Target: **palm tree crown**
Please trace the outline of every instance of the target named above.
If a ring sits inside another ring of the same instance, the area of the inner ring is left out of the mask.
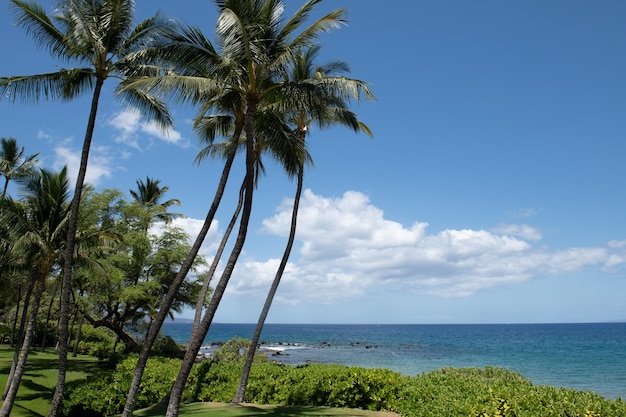
[[[28,156],[24,156],[25,148],[17,145],[16,139],[12,138],[2,138],[0,141],[0,175],[5,176],[5,182],[2,194],[3,198],[6,194],[9,183],[12,179],[19,179],[27,177],[31,172],[37,162],[38,153]]]
[[[176,199],[170,199],[161,203],[161,198],[170,188],[166,186],[160,187],[161,181],[146,177],[146,181],[141,180],[137,180],[137,190],[129,190],[130,194],[136,202],[151,209],[155,210],[155,217],[167,223],[171,222],[175,218],[181,216],[181,214],[175,213],[168,213],[167,209],[172,206],[180,206],[181,204],[180,200]]]

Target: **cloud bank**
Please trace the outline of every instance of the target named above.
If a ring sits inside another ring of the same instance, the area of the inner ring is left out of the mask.
[[[338,198],[323,197],[307,189],[302,198],[295,249],[283,278],[276,302],[296,305],[303,302],[316,303],[332,303],[350,300],[377,291],[383,287],[417,295],[428,295],[446,298],[467,297],[491,287],[509,285],[548,275],[572,273],[590,267],[599,268],[605,272],[615,272],[626,263],[626,241],[610,242],[601,247],[573,247],[553,250],[541,245],[542,234],[527,224],[501,224],[491,230],[451,229],[430,233],[426,222],[417,222],[408,227],[385,218],[382,210],[371,203],[366,195],[351,190]],[[280,259],[241,261],[228,289],[230,294],[264,296],[274,276]],[[273,217],[263,220],[263,232],[284,237],[288,235],[292,204],[292,200],[284,200]],[[282,247],[276,253],[282,255]]]

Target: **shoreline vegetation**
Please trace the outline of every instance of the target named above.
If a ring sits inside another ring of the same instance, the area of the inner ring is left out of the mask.
[[[520,373],[498,368],[446,368],[409,378],[387,369],[370,369],[329,364],[316,364],[295,366],[276,364],[267,355],[259,354],[252,369],[246,404],[229,404],[234,394],[243,363],[239,349],[243,339],[234,339],[223,344],[210,359],[200,361],[194,366],[185,394],[180,416],[210,414],[221,416],[234,417],[264,414],[268,416],[345,416],[374,417],[378,411],[385,417],[399,415],[409,417],[462,416],[488,417],[503,416],[511,417],[552,416],[609,417],[626,416],[626,405],[621,398],[611,400],[589,391],[580,391],[549,386],[535,386]],[[65,416],[108,416],[120,413],[137,355],[102,359],[82,353],[68,362],[68,389],[63,411]],[[44,353],[34,350],[29,359],[29,365],[12,414],[18,416],[46,415],[55,386],[58,358],[55,351]],[[155,356],[149,360],[138,401],[136,416],[163,416],[161,401],[168,391],[180,365],[180,359]],[[13,351],[6,345],[0,345],[0,384],[5,384]]]

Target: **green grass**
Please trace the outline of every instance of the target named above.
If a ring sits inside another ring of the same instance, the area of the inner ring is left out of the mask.
[[[29,355],[24,376],[21,382],[11,416],[22,417],[47,416],[57,379],[58,359],[58,353],[49,347],[45,353],[39,352],[38,348],[31,351]],[[80,383],[96,372],[100,371],[101,367],[95,357],[80,355],[76,358],[69,358],[66,380],[68,385]],[[13,349],[3,344],[0,348],[0,389],[4,390],[7,380],[13,356]]]
[[[180,416],[205,416],[209,415],[223,417],[320,417],[324,416],[345,417],[370,417],[393,416],[393,413],[369,411],[365,410],[311,406],[292,406],[270,405],[246,404],[218,403],[208,403],[203,403],[183,404],[180,409]],[[144,417],[161,416],[165,415],[165,406],[155,406],[147,409],[137,411],[135,415]]]

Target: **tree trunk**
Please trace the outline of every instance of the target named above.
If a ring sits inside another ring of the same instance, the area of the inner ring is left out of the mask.
[[[56,293],[58,289],[58,283],[55,283],[54,289],[52,294],[51,297],[46,316],[46,323],[45,323],[42,341],[41,350],[43,353],[45,350],[46,345],[46,341],[48,334],[48,327],[53,304],[54,304],[54,299],[56,295]]]
[[[81,314],[81,317],[79,321],[78,328],[76,332],[72,354],[72,357],[76,357],[78,352],[78,349],[82,331],[82,327],[84,322],[84,314],[80,313],[77,308],[76,314]]]
[[[35,301],[33,306],[24,341],[21,348],[20,357],[13,376],[8,382],[10,385],[7,395],[0,409],[0,417],[9,417],[16,398],[18,389],[23,376],[28,355],[34,337],[34,333],[41,299],[45,286],[45,275],[42,275],[38,280],[35,292]]]
[[[250,372],[261,334],[272,303],[288,261],[293,245],[295,238],[297,222],[297,218],[301,196],[303,183],[303,167],[301,166],[298,174],[296,194],[295,193],[289,238],[279,266],[264,305],[253,334],[252,340],[245,359],[244,366],[236,394],[232,401],[235,403],[242,403],[245,399],[245,393]]]
[[[25,328],[28,315],[29,306],[35,279],[30,279],[29,281],[24,299],[24,304],[21,316],[17,339],[15,342],[13,360],[5,388],[2,395],[2,401],[5,400],[9,390],[11,381],[18,363],[20,351],[23,343],[24,335],[24,328]]]
[[[202,317],[202,313],[204,310],[204,303],[209,287],[211,281],[224,250],[241,211],[244,198],[245,184],[242,184],[239,194],[239,201],[234,213],[221,241],[219,246],[213,259],[210,268],[206,273],[202,288],[198,297],[193,325],[192,332],[199,326]]]
[[[215,289],[205,315],[196,331],[192,333],[192,337],[186,351],[179,373],[171,391],[166,417],[177,417],[184,387],[196,357],[212,322],[214,316],[244,245],[251,213],[254,188],[255,167],[254,146],[254,115],[256,111],[256,105],[252,102],[247,109],[246,120],[246,163],[245,192],[243,208],[238,235],[230,256],[218,284]]]
[[[88,160],[96,119],[100,95],[104,81],[102,77],[97,77],[91,104],[90,112],[81,155],[81,159],[72,202],[67,237],[63,279],[61,292],[59,326],[59,358],[57,383],[48,417],[56,417],[60,408],[64,392],[67,367],[67,358],[69,334],[69,324],[71,289],[78,218],[83,187],[88,165]]]
[[[123,412],[121,417],[130,417],[133,413],[140,384],[150,352],[150,350],[155,341],[173,303],[179,289],[192,266],[196,256],[206,236],[222,198],[233,162],[235,157],[237,148],[236,143],[241,133],[241,127],[235,129],[233,145],[230,151],[221,175],[219,183],[211,206],[208,212],[203,225],[188,255],[171,285],[161,304],[160,309],[155,318],[148,329],[142,348],[140,352],[133,376]]]
[[[21,301],[21,293],[22,287],[23,286],[19,285],[18,290],[18,296],[15,315],[13,322],[12,331],[10,341],[10,347],[14,347],[16,336],[15,332],[16,332],[19,313]]]

